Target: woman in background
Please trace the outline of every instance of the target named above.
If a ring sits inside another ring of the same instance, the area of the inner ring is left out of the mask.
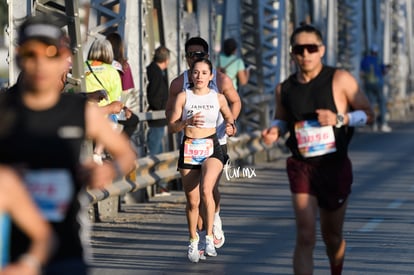
[[[112,64],[118,71],[121,77],[122,89],[124,91],[135,88],[130,66],[125,55],[124,44],[121,36],[115,32],[107,34],[106,39],[111,43],[114,57]]]
[[[107,35],[106,38],[110,43],[112,47],[113,54],[113,58],[112,65],[118,72],[121,79],[122,89],[123,93],[128,93],[135,87],[130,66],[125,56],[124,45],[122,38],[118,33],[112,32]],[[139,122],[139,118],[132,112],[129,112],[127,119],[118,121],[119,124],[123,125],[123,132],[127,134],[130,138],[136,129]],[[126,103],[125,101],[122,102]]]

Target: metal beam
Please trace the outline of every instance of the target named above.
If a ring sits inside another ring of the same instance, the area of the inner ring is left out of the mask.
[[[9,86],[13,85],[16,81],[20,70],[18,68],[15,59],[15,53],[17,34],[17,30],[20,25],[33,11],[33,4],[32,0],[22,0],[18,1],[14,0],[7,0],[9,17],[8,20],[8,25],[6,29],[6,32],[8,36],[8,57],[7,61],[9,65]]]

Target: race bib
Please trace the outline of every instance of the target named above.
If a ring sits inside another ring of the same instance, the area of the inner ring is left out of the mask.
[[[32,197],[42,213],[45,219],[49,221],[56,222],[62,221],[65,217],[74,193],[74,183],[72,182],[72,178],[68,170],[62,169],[47,169],[43,170],[32,170],[26,173],[25,174],[25,181]]]
[[[209,138],[205,139],[189,139],[185,140],[184,145],[184,163],[186,164],[197,165],[201,165],[205,160],[206,159],[213,154],[214,150],[214,144],[213,139]]]
[[[311,157],[319,156],[334,152],[336,151],[335,137],[332,126],[321,126],[318,121],[314,120],[308,120],[306,121],[302,121],[295,123],[295,133],[298,145],[298,149],[302,156],[306,158]]]

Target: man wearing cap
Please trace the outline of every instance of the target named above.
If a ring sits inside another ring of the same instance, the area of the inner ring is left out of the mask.
[[[43,274],[87,274],[87,266],[84,255],[86,240],[86,228],[80,223],[86,220],[81,214],[81,208],[87,204],[83,194],[87,183],[90,188],[101,188],[134,169],[136,156],[127,138],[115,132],[97,106],[87,103],[86,97],[76,94],[62,93],[62,74],[68,70],[68,59],[71,53],[66,35],[52,19],[42,16],[34,16],[27,19],[18,30],[18,45],[16,53],[16,61],[23,75],[14,92],[0,93],[0,164],[15,168],[20,172],[22,180],[45,218],[52,226],[56,239],[56,247],[55,252],[47,263],[40,262],[32,255],[27,263],[38,269],[43,268]],[[80,154],[82,142],[86,137],[104,144],[115,160],[99,166],[89,159],[80,164]],[[11,237],[11,261],[18,261],[28,244],[28,238],[13,225]]]
[[[383,75],[386,73],[386,66],[380,62],[378,55],[378,45],[374,44],[370,47],[369,54],[365,55],[361,62],[360,66],[360,70],[361,78],[363,81],[364,86],[364,91],[367,95],[372,105],[378,104],[379,113],[377,118],[373,126],[373,131],[379,130],[383,132],[391,132],[392,130],[388,124],[386,120],[387,106],[387,101],[385,97],[383,89],[384,81]]]

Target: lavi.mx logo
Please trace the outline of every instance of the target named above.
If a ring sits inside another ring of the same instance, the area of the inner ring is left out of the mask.
[[[244,178],[251,178],[256,177],[256,175],[255,168],[245,167],[243,168],[239,166],[237,167],[232,167],[231,161],[229,160],[228,160],[223,168],[227,181],[229,181],[233,179]]]

